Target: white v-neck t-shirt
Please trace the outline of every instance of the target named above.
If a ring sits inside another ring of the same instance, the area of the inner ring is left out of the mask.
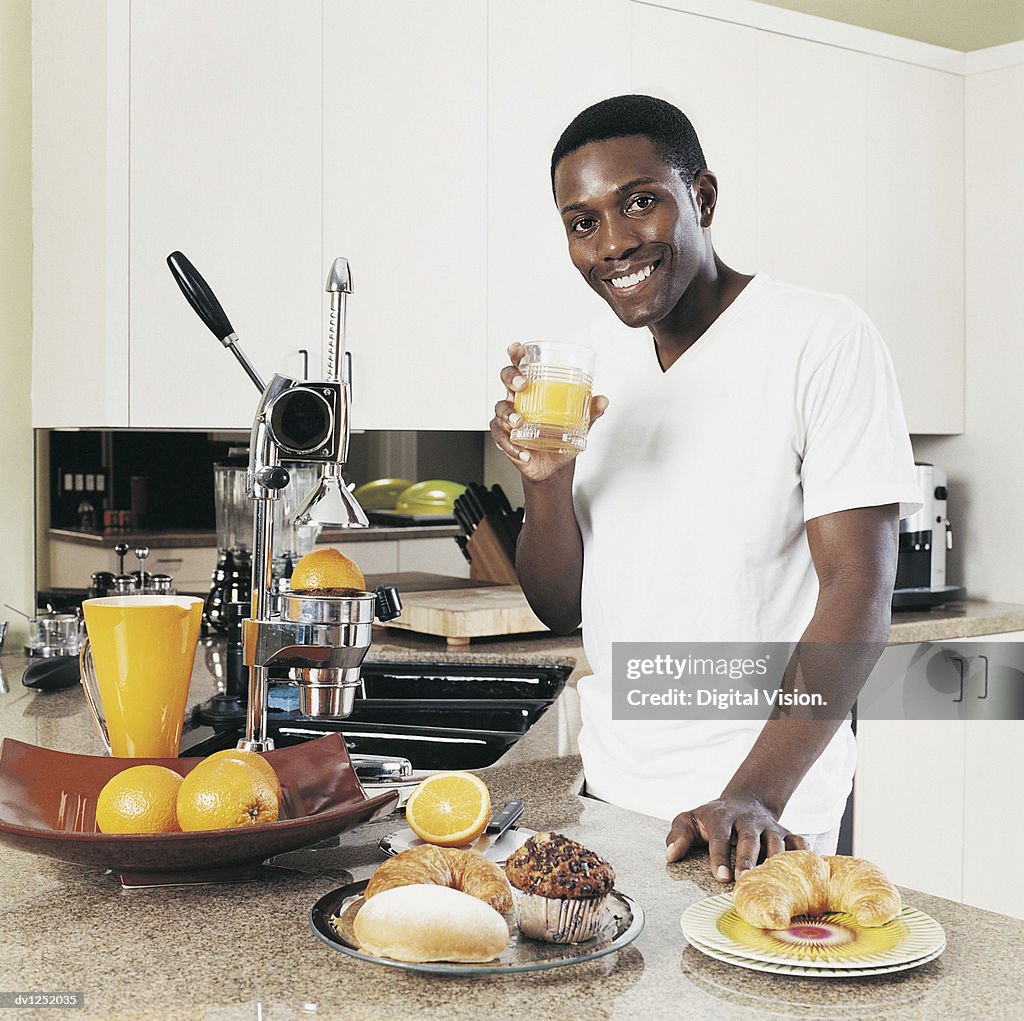
[[[579,740],[588,791],[604,800],[664,819],[717,798],[748,753],[762,725],[758,720],[612,720],[611,715],[613,642],[795,642],[812,618],[818,587],[804,528],[806,520],[845,509],[899,503],[903,517],[920,507],[913,457],[891,361],[878,332],[862,310],[845,298],[778,283],[758,273],[712,326],[666,371],[662,371],[651,334],[610,321],[584,338],[596,349],[595,391],[609,397],[609,408],[593,428],[575,467],[574,503],[584,547],[582,610],[584,650],[594,674],[579,681],[583,727]],[[851,786],[856,757],[853,735],[847,721],[805,776],[783,813],[781,824],[798,833],[820,833],[837,827]]]

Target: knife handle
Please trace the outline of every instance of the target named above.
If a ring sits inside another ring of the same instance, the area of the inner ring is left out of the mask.
[[[511,800],[501,810],[493,815],[491,820],[486,829],[487,834],[492,835],[496,838],[501,836],[522,814],[525,808],[524,802],[518,800]]]

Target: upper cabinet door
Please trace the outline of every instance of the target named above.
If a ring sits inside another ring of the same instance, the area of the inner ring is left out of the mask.
[[[756,96],[758,164],[757,221],[759,267],[778,280],[848,296],[864,308],[866,301],[866,122],[864,94],[867,58],[863,54],[803,40],[763,32],[758,35],[758,78]]]
[[[725,263],[741,272],[754,272],[758,267],[757,234],[757,31],[747,27],[641,4],[632,4],[632,91],[658,96],[676,105],[686,113],[697,132],[709,169],[717,175],[719,194],[712,230],[715,248]]]
[[[202,0],[134,0],[131,6],[130,317],[130,425],[139,427],[249,428],[259,398],[250,380],[195,316],[172,279],[164,260],[176,248],[184,252],[214,289],[257,371],[267,379],[275,372],[301,375],[300,348],[310,352],[309,375],[319,376],[325,270],[321,254],[321,0],[234,0],[212,4]]]
[[[34,427],[124,427],[128,425],[127,272],[126,256],[128,109],[128,3],[77,3],[71,19],[67,5],[59,0],[34,0],[32,7],[33,94],[32,103],[33,308],[32,419]]]
[[[961,76],[874,57],[867,59],[867,228],[868,234],[867,309],[890,346],[911,433],[958,433],[964,430],[964,80]]]
[[[353,427],[359,429],[484,429],[488,419],[485,382],[487,125],[486,4],[473,0],[436,0],[428,5],[404,0],[379,0],[373,3],[327,3],[324,10],[324,262],[343,255],[350,263],[354,290],[348,303],[348,347],[353,359]]]
[[[593,292],[569,261],[564,230],[553,200],[550,173],[551,153],[562,132],[575,115],[595,102],[630,91],[630,4],[625,0],[518,0],[492,0],[488,8],[488,167],[487,224],[488,404],[484,426],[491,416],[494,403],[505,395],[497,374],[508,361],[506,347],[514,341],[571,339],[593,321],[613,315],[602,300]]]

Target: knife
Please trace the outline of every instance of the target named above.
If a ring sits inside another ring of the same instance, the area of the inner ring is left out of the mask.
[[[520,800],[511,800],[502,809],[493,815],[485,830],[485,835],[491,838],[491,843],[496,842],[519,818],[525,810],[524,802]]]

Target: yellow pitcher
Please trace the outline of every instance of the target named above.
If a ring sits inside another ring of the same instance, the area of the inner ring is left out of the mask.
[[[82,602],[87,634],[80,656],[82,684],[93,715],[109,753],[117,757],[177,757],[203,609],[203,600],[195,597],[139,595],[90,599]]]

